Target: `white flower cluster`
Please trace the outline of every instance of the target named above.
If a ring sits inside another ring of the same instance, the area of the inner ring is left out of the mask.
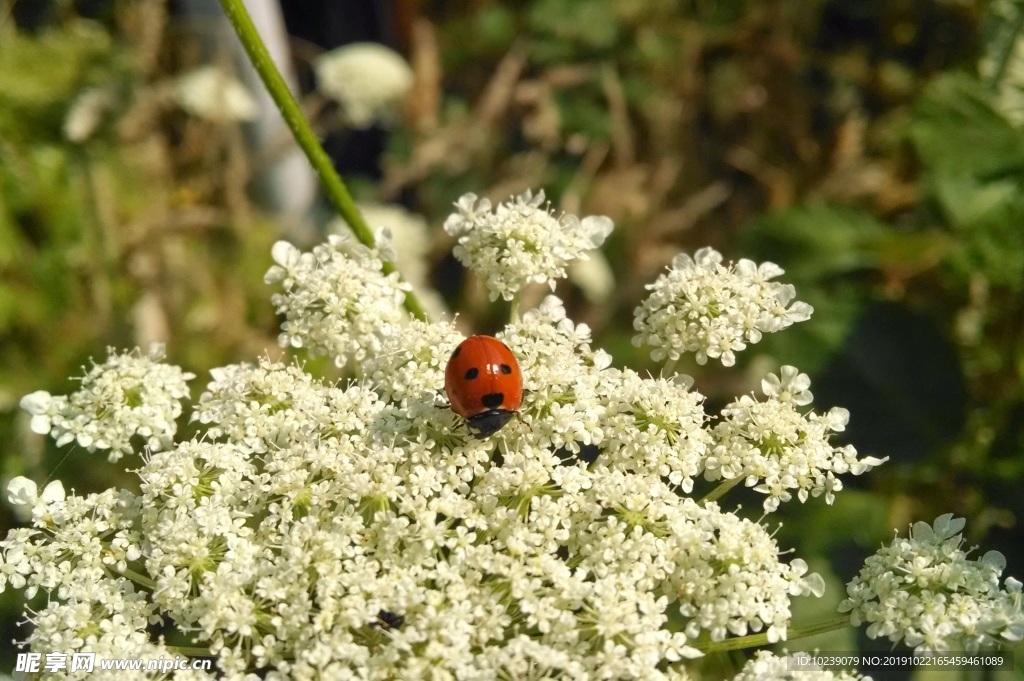
[[[140,435],[150,449],[159,450],[171,446],[176,430],[175,420],[182,414],[181,400],[189,396],[187,383],[194,375],[160,362],[164,357],[164,346],[154,343],[145,357],[138,351],[120,354],[109,348],[107,361],[101,365],[95,365],[80,380],[82,388],[68,396],[55,396],[40,390],[22,398],[20,407],[33,415],[30,428],[38,434],[51,434],[60,446],[73,442],[90,451],[109,450],[109,461],[117,461],[122,455],[133,453],[132,436]]]
[[[734,681],[872,681],[872,677],[863,675],[857,672],[844,671],[834,672],[829,670],[809,669],[791,670],[786,656],[779,656],[769,651],[758,651],[733,680]]]
[[[89,139],[98,129],[104,118],[117,103],[117,99],[115,89],[109,85],[104,87],[91,87],[84,90],[75,98],[68,110],[63,123],[63,133],[68,140],[75,143],[82,143]]]
[[[335,237],[309,254],[278,242],[267,280],[283,286],[274,303],[285,316],[283,340],[293,346],[360,363],[359,377],[344,385],[326,384],[297,365],[264,361],[218,368],[189,416],[198,431],[192,440],[151,446],[138,473],[140,494],[116,489],[84,497],[18,479],[9,486],[11,500],[32,523],[0,541],[0,585],[50,596],[27,643],[38,651],[102,650],[112,657],[175,652],[149,631],[158,622],[216,658],[218,674],[226,678],[455,678],[682,679],[700,644],[758,633],[773,642],[787,639],[793,596],[821,595],[824,582],[799,557],[787,560],[767,526],[690,495],[698,478],[754,481],[776,507],[795,488],[801,497],[840,489],[835,476],[882,463],[826,443],[847,421],[841,409],[822,417],[797,411],[810,402],[809,380],[790,367],[765,381],[766,403],[744,398],[727,408],[717,428],[703,412],[704,399],[685,378],[646,378],[628,369],[612,368],[609,353],[591,347],[590,329],[569,319],[560,300],[551,296],[498,334],[517,357],[526,391],[518,417],[489,439],[476,439],[444,401],[445,363],[463,337],[451,323],[407,321],[401,309],[403,290],[370,249],[350,249]],[[135,409],[181,391],[186,374],[148,362],[145,387],[121,390]],[[121,427],[120,443],[139,431],[138,423],[105,406],[91,412],[98,433]],[[87,385],[125,385],[129,353],[90,372]],[[24,402],[43,432],[56,428],[54,400],[30,396]],[[740,678],[772,678],[776,662],[762,656]],[[520,208],[546,215],[557,230],[565,225],[523,198]]]
[[[566,277],[566,266],[573,260],[586,258],[586,252],[599,247],[613,229],[612,221],[605,216],[578,217],[566,214],[556,218],[544,204],[544,192],[528,192],[492,207],[491,202],[471,194],[463,195],[456,204],[457,211],[446,220],[443,228],[458,241],[453,251],[456,257],[479,276],[484,283],[492,301],[501,298],[512,300],[522,287],[531,282],[547,283],[554,289],[554,279]]]
[[[801,412],[798,408],[811,403],[810,378],[791,366],[782,366],[780,377],[772,374],[762,381],[762,390],[768,399],[762,403],[744,395],[722,409],[723,420],[713,428],[714,449],[704,462],[706,478],[710,480],[743,478],[746,485],[765,495],[764,510],[769,513],[777,510],[780,503],[792,499],[791,490],[796,490],[800,502],[824,493],[827,504],[833,502],[835,492],[842,489],[842,481],[835,476],[847,473],[859,475],[888,460],[871,457],[857,458],[857,451],[850,445],[834,448],[829,441],[830,433],[843,431],[850,416],[847,410],[835,406],[822,416],[811,411]]]
[[[779,331],[794,323],[807,320],[813,311],[809,304],[794,301],[795,291],[792,285],[770,281],[785,272],[774,263],[766,262],[759,265],[746,259],[724,267],[721,254],[711,248],[701,248],[692,259],[687,253],[676,256],[669,271],[647,287],[652,292],[635,311],[634,328],[638,333],[632,341],[636,347],[651,346],[654,361],[678,360],[683,353],[694,352],[698,363],[705,364],[709,358],[719,358],[724,366],[735,364],[735,353],[761,340],[763,334]]]
[[[970,559],[962,548],[964,520],[946,513],[930,525],[925,522],[914,523],[908,539],[898,538],[867,559],[861,571],[847,586],[848,598],[839,605],[839,612],[849,612],[853,626],[868,622],[867,635],[872,638],[885,637],[894,642],[903,641],[918,652],[961,650],[973,651],[1005,641],[1020,641],[1024,636],[1024,616],[1021,581],[1006,577],[1004,590],[1000,588],[999,579],[1006,565],[1004,556],[996,551],[989,551],[977,559]]]
[[[393,244],[393,254],[381,253],[394,263],[403,280],[411,285],[420,301],[431,316],[436,318],[446,316],[445,302],[430,283],[429,257],[432,247],[432,242],[428,224],[423,216],[413,213],[398,205],[360,202],[357,206],[368,224],[377,230],[377,244],[388,243]],[[327,228],[328,233],[352,235],[351,230],[345,221],[339,218],[330,223]]]
[[[274,294],[271,299],[278,313],[285,316],[279,341],[284,347],[305,348],[312,354],[330,356],[339,368],[351,360],[358,362],[379,351],[381,335],[392,325],[401,324],[405,318],[401,305],[409,286],[399,281],[397,273],[382,276],[382,262],[377,251],[349,243],[347,236],[331,235],[327,243],[314,247],[311,253],[303,253],[288,242],[280,241],[273,246],[272,255],[277,265],[271,267],[265,276],[267,284],[280,283],[284,293]]]
[[[409,323],[365,363],[367,378],[344,388],[323,385],[295,366],[264,362],[218,369],[192,416],[205,430],[198,438],[149,455],[140,472],[142,495],[110,491],[100,496],[44,501],[57,495],[18,486],[18,501],[40,505],[32,528],[18,530],[5,541],[0,570],[14,587],[56,591],[55,609],[102,592],[127,615],[94,608],[92,626],[128,646],[139,645],[146,620],[160,616],[218,657],[219,671],[233,677],[254,668],[294,677],[355,675],[416,677],[440,670],[457,677],[681,678],[685,672],[674,664],[698,654],[687,641],[706,634],[713,640],[767,630],[770,640],[784,640],[793,596],[820,592],[820,581],[799,558],[784,564],[775,541],[764,526],[680,495],[659,473],[687,470],[669,454],[670,444],[703,452],[699,398],[682,385],[610,370],[606,353],[589,350],[589,330],[573,324],[553,296],[504,334],[535,389],[519,420],[491,442],[472,439],[450,411],[437,408],[446,357],[461,338],[450,324]],[[579,436],[609,451],[591,465],[573,456]],[[617,385],[647,398],[635,406],[601,397]],[[644,441],[660,452],[651,461],[627,462]],[[616,414],[618,421],[606,431],[593,425],[590,413]],[[60,650],[53,626],[40,628],[46,644]],[[85,516],[105,521],[87,529],[81,525]],[[70,565],[55,558],[58,551],[77,557]]]
[[[356,128],[367,128],[376,123],[390,124],[397,118],[399,106],[413,85],[413,72],[401,55],[384,45],[364,42],[346,45],[321,55],[313,62],[319,89],[328,97],[338,102],[342,117],[348,124]]]
[[[28,617],[33,626],[27,642],[36,652],[95,652],[101,657],[173,657],[159,641],[151,641],[147,628],[161,619],[147,591],[120,574],[141,558],[143,542],[138,522],[140,509],[138,499],[127,491],[110,489],[87,497],[66,496],[60,483],[51,483],[39,496],[34,483],[24,478],[14,478],[8,488],[12,505],[32,507],[32,527],[14,529],[0,544],[0,591],[8,585],[24,590],[30,599],[40,590],[60,597],[50,599],[46,607]]]
[[[213,122],[248,121],[252,120],[259,114],[259,107],[249,90],[235,77],[221,68],[213,65],[204,65],[177,78],[174,89],[174,99],[183,110],[190,114]]]

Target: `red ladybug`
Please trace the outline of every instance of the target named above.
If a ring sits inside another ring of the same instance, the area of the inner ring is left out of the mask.
[[[505,344],[491,336],[473,336],[463,341],[453,352],[449,359],[445,372],[445,391],[453,411],[466,419],[468,428],[475,438],[483,439],[492,435],[508,423],[522,404],[523,394],[522,375],[516,358]]]

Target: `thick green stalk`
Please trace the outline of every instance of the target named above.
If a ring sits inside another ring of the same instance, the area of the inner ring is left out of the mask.
[[[360,242],[372,248],[376,243],[372,231],[357,208],[348,191],[269,54],[244,5],[243,0],[221,0],[221,5],[234,28],[252,63],[277,106],[300,147],[319,176],[329,199],[343,219],[348,223]],[[426,313],[416,296],[411,292],[407,292],[404,305],[411,314],[420,319],[426,319]],[[383,271],[387,274],[395,272],[395,264],[384,260]]]

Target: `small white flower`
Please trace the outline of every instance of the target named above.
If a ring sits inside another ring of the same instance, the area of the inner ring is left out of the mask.
[[[56,414],[59,400],[55,400],[47,391],[37,391],[23,397],[20,402],[20,408],[33,416],[30,422],[30,428],[37,434],[46,435],[50,433],[52,426],[52,416]]]
[[[632,339],[635,346],[649,345],[655,361],[678,360],[683,353],[694,352],[698,363],[705,364],[709,358],[717,358],[726,366],[733,366],[737,352],[760,340],[763,334],[778,331],[810,317],[813,308],[805,303],[792,301],[795,295],[794,287],[770,281],[784,272],[771,262],[758,265],[746,259],[729,266],[722,265],[722,255],[709,247],[697,251],[693,258],[686,254],[676,256],[669,271],[647,287],[652,293],[635,311],[634,329],[639,333]]]
[[[544,192],[528,192],[501,203],[492,211],[488,199],[478,200],[474,194],[463,195],[456,204],[457,212],[449,216],[444,225],[445,230],[458,241],[453,254],[467,267],[473,270],[485,282],[491,301],[501,297],[511,301],[522,287],[531,282],[546,283],[554,288],[555,280],[566,276],[566,268],[572,260],[587,258],[587,252],[600,246],[613,229],[612,221],[603,215],[581,219],[568,213],[556,218],[544,204]]]
[[[45,512],[47,506],[53,503],[63,501],[65,497],[65,492],[62,481],[56,480],[49,482],[40,496],[35,482],[23,476],[19,476],[12,479],[7,485],[8,501],[17,516],[23,521]]]
[[[189,114],[215,122],[240,121],[248,121],[254,119],[258,113],[258,106],[246,87],[234,77],[215,65],[204,65],[178,78],[175,84],[174,95],[176,103]]]
[[[413,85],[413,73],[406,61],[395,51],[381,44],[365,42],[346,45],[319,56],[314,61],[318,87],[325,95],[339,103],[343,119],[354,128],[366,128],[377,122],[388,124],[396,120],[398,107]]]

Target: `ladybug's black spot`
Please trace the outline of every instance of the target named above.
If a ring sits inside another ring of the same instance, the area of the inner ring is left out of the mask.
[[[460,354],[462,345],[458,346],[457,346],[450,356],[450,360],[454,359]]]
[[[481,399],[482,404],[489,409],[495,409],[501,406],[504,402],[504,397],[503,393],[491,393],[483,396]]]
[[[501,364],[500,367],[500,372],[507,375],[512,373],[512,368],[507,364]]]
[[[470,380],[476,379],[479,373],[479,369],[475,367],[466,371],[464,375],[465,379]]]

